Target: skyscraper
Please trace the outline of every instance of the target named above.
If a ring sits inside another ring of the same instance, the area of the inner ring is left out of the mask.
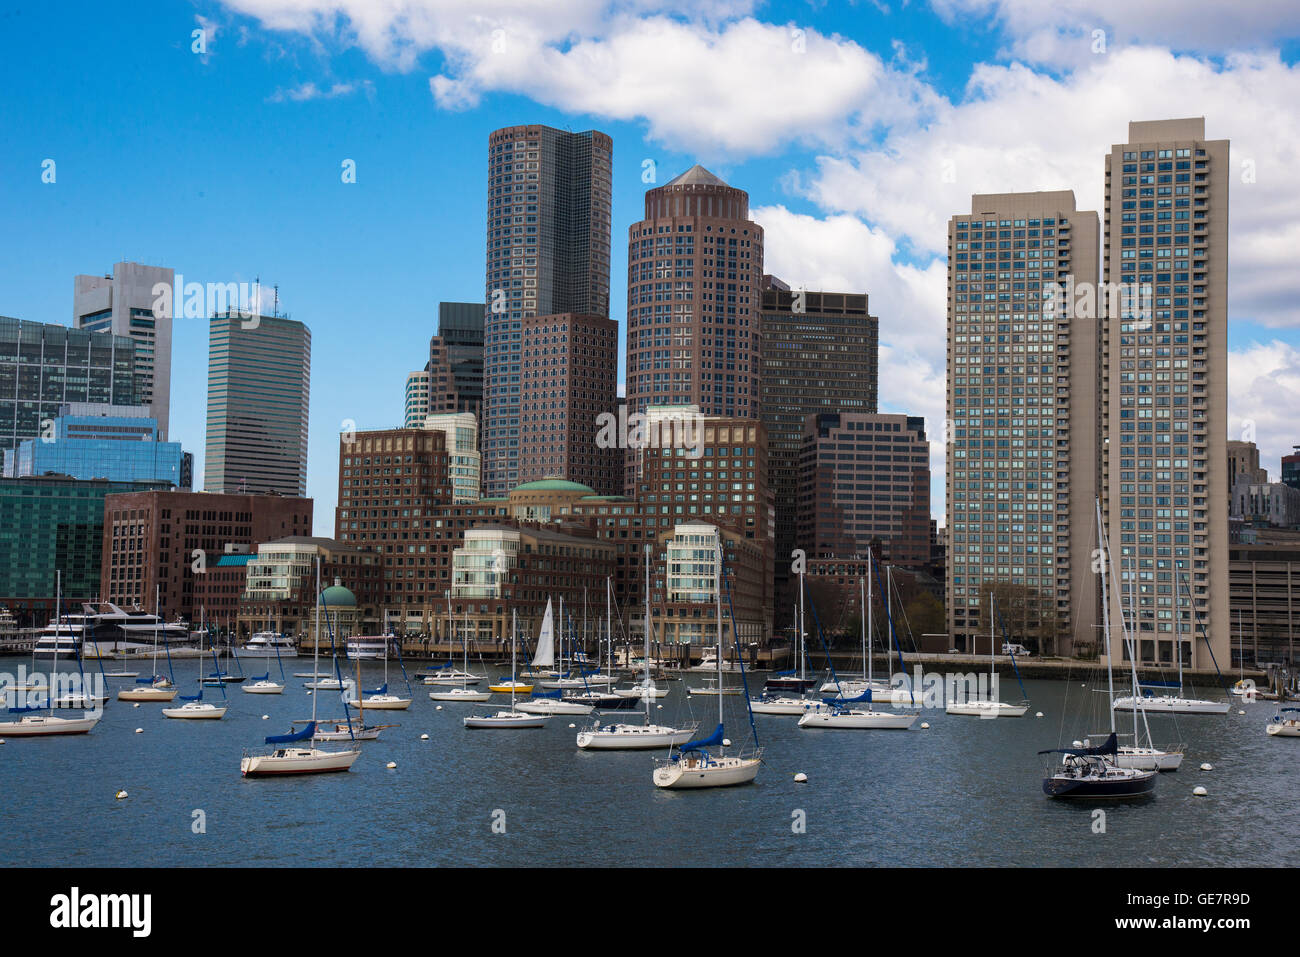
[[[232,311],[210,319],[208,390],[204,491],[217,493],[305,496],[308,435],[311,335],[304,324],[282,317],[245,318]]]
[[[1124,599],[1134,594],[1139,660],[1172,665],[1176,638],[1182,642],[1184,661],[1198,667],[1212,664],[1203,639],[1208,636],[1218,661],[1227,662],[1229,645],[1227,403],[1227,314],[1229,141],[1205,139],[1204,117],[1129,123],[1127,143],[1113,145],[1106,159],[1105,275],[1108,283],[1152,287],[1152,310],[1103,319],[1102,414],[1105,519],[1116,566],[1124,576]]]
[[[174,281],[173,269],[126,262],[114,264],[112,275],[77,275],[74,279],[73,326],[95,332],[107,332],[132,338],[136,343],[135,372],[140,403],[150,406],[150,415],[158,421],[161,438],[166,441],[169,427],[170,383],[172,341],[172,314],[155,315],[154,303],[160,298],[154,287],[161,283],[170,288]]]
[[[876,413],[878,386],[878,319],[869,314],[867,294],[791,291],[783,282],[768,276],[761,294],[761,415],[769,435],[769,481],[775,503],[776,569],[779,604],[784,607],[790,552],[795,547],[800,458],[807,416],[817,413]]]
[[[0,450],[14,450],[22,440],[53,435],[54,423],[65,403],[80,402],[120,405],[139,404],[138,381],[136,374],[137,344],[132,339],[110,333],[101,335],[60,325],[37,323],[0,316]]]
[[[760,296],[763,273],[763,229],[748,219],[748,193],[732,187],[698,164],[669,182],[645,193],[645,218],[629,228],[626,394],[629,414],[644,413],[649,405],[698,405],[702,414],[758,419],[760,412],[759,386]]]
[[[1096,291],[1099,223],[1096,212],[1077,211],[1073,191],[973,195],[970,214],[957,214],[949,221],[946,524],[950,545],[946,603],[949,632],[955,646],[972,648],[975,634],[987,633],[988,592],[1011,590],[1025,618],[1012,626],[1038,639],[1041,650],[1067,652],[1072,644],[1095,644],[1096,586],[1090,560],[1096,544],[1098,320],[1085,295]]]
[[[597,131],[573,133],[538,125],[498,129],[489,138],[486,296],[483,367],[483,493],[490,496],[504,494],[519,481],[522,322],[531,317],[570,313],[609,318],[612,139]]]

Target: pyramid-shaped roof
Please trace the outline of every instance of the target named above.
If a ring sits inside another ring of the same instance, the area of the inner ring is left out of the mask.
[[[686,171],[670,181],[667,185],[703,185],[723,187],[729,186],[725,182],[697,163]]]

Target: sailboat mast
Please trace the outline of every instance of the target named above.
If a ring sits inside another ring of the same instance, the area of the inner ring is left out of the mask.
[[[516,657],[516,642],[517,610],[512,608],[512,661],[511,684],[511,712],[515,710]]]
[[[799,651],[800,675],[801,683],[805,676],[805,639],[806,635],[805,624],[804,597],[804,572],[801,567],[799,575],[799,593],[800,597],[799,608]]]
[[[648,543],[644,548],[645,600],[644,644],[645,684],[646,682],[645,700],[646,722],[649,723],[650,713],[650,698],[653,696],[649,694],[650,680],[650,612],[649,608],[650,598],[650,567],[651,547]]]
[[[1179,694],[1182,695],[1183,677],[1181,631],[1181,619],[1179,599],[1179,590],[1176,582],[1175,584],[1174,607],[1175,633],[1175,654],[1177,658],[1178,666]]]
[[[317,715],[317,703],[319,683],[319,672],[318,665],[319,659],[320,613],[323,596],[320,585],[320,555],[316,556],[316,589],[317,597],[315,613],[315,634],[313,656],[313,683],[317,685],[312,694],[312,721],[314,726]],[[362,690],[358,682],[357,690],[359,700],[362,695]]]
[[[719,531],[719,540],[716,546],[715,585],[717,636],[717,665],[718,715],[719,725],[723,724],[722,656],[723,652],[721,606],[722,568],[722,551]]]
[[[870,554],[868,560],[867,576],[860,580],[860,593],[864,607],[864,613],[862,617],[862,637],[865,671],[869,690],[871,686],[873,677],[873,665],[871,652],[868,646],[868,636],[871,632],[871,617],[872,613],[870,591]],[[840,689],[841,696],[844,689]]]
[[[1110,643],[1110,619],[1107,571],[1108,557],[1105,549],[1104,530],[1099,500],[1096,500],[1095,505],[1098,527],[1098,538],[1103,606],[1103,631],[1107,661],[1110,725],[1111,731],[1115,733],[1113,666]]]
[[[57,654],[61,631],[61,569],[56,571],[56,603],[55,636],[53,644],[53,649],[51,669],[47,685],[47,695],[51,718],[54,714],[54,696],[55,673],[57,666]],[[84,641],[85,632],[83,628],[82,636]]]

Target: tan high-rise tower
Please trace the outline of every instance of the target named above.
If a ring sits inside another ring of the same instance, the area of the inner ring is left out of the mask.
[[[1096,541],[1098,320],[1085,292],[1097,285],[1099,214],[1077,210],[1073,191],[973,195],[970,214],[953,216],[949,224],[946,522],[950,544],[946,602],[949,632],[955,647],[988,649],[990,590],[1000,595],[999,610],[1013,635],[1037,640],[1041,651],[1068,653],[1073,646],[1095,642],[1096,588],[1089,561]],[[1059,286],[1069,301],[1052,295]]]
[[[1116,567],[1128,577],[1123,582],[1124,608],[1136,611],[1139,661],[1174,665],[1175,638],[1182,640],[1184,663],[1209,668],[1208,638],[1220,668],[1228,666],[1229,654],[1226,420],[1229,141],[1205,139],[1204,118],[1129,123],[1128,143],[1113,145],[1106,161],[1105,274],[1109,283],[1152,285],[1150,314],[1116,316],[1102,322],[1102,411],[1105,520]]]

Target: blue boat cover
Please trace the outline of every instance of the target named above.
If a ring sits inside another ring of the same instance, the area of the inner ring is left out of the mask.
[[[1097,747],[1061,749],[1051,749],[1038,752],[1039,755],[1046,754],[1058,753],[1081,756],[1116,755],[1118,750],[1116,733],[1112,732],[1103,744]]]
[[[156,675],[152,675],[147,677],[139,677],[135,679],[136,683],[143,684],[152,684],[160,677]]]
[[[368,695],[382,695],[387,694],[388,688],[388,684],[386,682],[379,688],[362,692]]]
[[[779,671],[775,673],[774,677],[782,677],[794,675],[797,672],[794,670],[788,670],[784,671]]]
[[[308,740],[313,737],[316,729],[316,722],[308,722],[306,726],[300,731],[282,735],[273,735],[265,738],[266,744],[280,744]]]
[[[265,681],[269,680],[269,670],[267,673],[261,676],[250,676],[255,681]]]
[[[181,700],[186,701],[198,701],[202,700],[202,691],[200,690],[199,694],[192,696],[188,696],[180,695]]]
[[[12,714],[32,712],[42,710],[42,708],[35,706],[16,706],[8,708],[8,712]]]
[[[560,699],[563,693],[560,689],[549,691],[534,691],[532,697],[535,698]]]
[[[1175,681],[1140,681],[1140,687],[1161,688],[1177,688],[1181,687],[1179,683]]]
[[[705,749],[709,747],[721,745],[724,737],[724,725],[719,723],[712,734],[705,738],[689,742],[680,746],[679,751],[683,753],[693,751]]]

